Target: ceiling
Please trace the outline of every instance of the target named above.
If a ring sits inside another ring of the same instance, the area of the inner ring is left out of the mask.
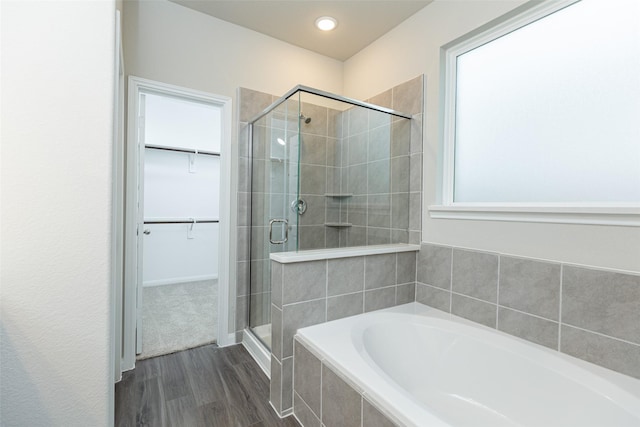
[[[341,1],[320,0],[170,0],[170,1],[215,17],[341,61],[346,60],[380,37],[431,2],[432,0],[350,0]],[[314,23],[317,18],[326,15],[334,17],[338,22],[337,28],[329,32],[324,32],[315,28]]]

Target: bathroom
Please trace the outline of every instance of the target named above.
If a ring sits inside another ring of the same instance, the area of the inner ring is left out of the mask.
[[[243,152],[248,121],[298,84],[382,106],[404,87],[411,87],[410,95],[419,95],[417,114],[410,107],[397,110],[412,115],[412,139],[418,131],[423,145],[410,155],[419,159],[420,214],[409,221],[407,244],[417,244],[414,282],[392,283],[397,296],[400,285],[414,286],[414,299],[484,324],[502,325],[506,315],[515,321],[511,334],[529,332],[523,325],[542,324],[535,338],[547,344],[573,336],[578,343],[596,339],[597,357],[604,358],[611,343],[622,346],[626,355],[638,356],[640,237],[637,200],[628,204],[620,223],[591,222],[593,211],[583,223],[538,222],[518,212],[519,221],[458,216],[450,219],[437,205],[442,198],[441,102],[441,47],[524,4],[520,1],[434,1],[353,56],[338,60],[302,49],[168,1],[128,1],[121,5],[124,42],[124,73],[232,98],[234,119],[231,123],[231,193],[240,196]],[[30,425],[76,425],[91,420],[93,425],[109,425],[113,410],[112,322],[109,237],[111,198],[111,91],[111,75],[103,71],[112,64],[112,37],[93,35],[93,27],[112,35],[114,4],[106,1],[99,10],[45,9],[68,27],[89,34],[94,61],[80,61],[87,49],[76,37],[62,36],[27,45],[34,52],[47,52],[55,42],[69,46],[69,68],[30,67],[24,80],[10,80],[6,87],[27,88],[27,83],[45,78],[44,69],[63,87],[85,83],[86,93],[95,94],[91,108],[77,101],[77,93],[64,99],[71,115],[105,117],[103,121],[77,124],[85,134],[99,128],[103,135],[95,150],[83,150],[83,138],[51,121],[31,128],[33,143],[3,150],[3,172],[21,178],[3,182],[3,246],[11,244],[12,252],[3,250],[3,264],[22,267],[3,279],[3,354],[3,424],[13,425],[14,415]],[[246,262],[238,257],[248,225],[241,224],[239,199],[231,201],[226,340],[241,342],[250,310]],[[535,293],[528,296],[530,303],[517,298],[528,294],[514,285],[511,295],[487,284],[503,280],[504,267],[523,259],[528,268],[550,275],[565,274],[555,293],[556,315]],[[3,33],[20,34],[48,23],[36,9],[3,6]],[[54,210],[61,225],[54,229],[37,215],[58,204],[49,195],[64,195],[67,204]],[[32,155],[47,182],[35,181],[21,164],[25,155]],[[53,128],[59,145],[57,152],[37,151]],[[85,276],[78,274],[78,264],[96,272],[93,291],[87,293]],[[106,88],[97,95],[93,84],[80,79],[86,73],[98,73]],[[65,403],[69,396],[91,396],[92,404],[72,409]],[[482,273],[483,285],[469,285],[464,277],[469,268]],[[20,103],[48,115],[51,105],[36,103],[36,96]],[[606,277],[570,281],[586,271],[597,271]],[[27,123],[26,117],[4,117],[10,111],[3,111],[3,123]],[[591,315],[566,305],[572,296]],[[575,316],[573,320],[557,316],[561,305]],[[446,282],[447,270],[463,277],[460,282]],[[43,84],[38,95],[61,96]],[[82,184],[88,186],[73,194],[59,190]],[[25,28],[5,27],[5,20],[24,23]],[[18,48],[7,51],[10,59],[19,61]],[[614,297],[608,286],[619,288],[623,295]],[[18,309],[28,303],[36,315]],[[8,99],[22,99],[13,88]],[[18,185],[29,185],[29,192],[18,192]],[[24,219],[40,225],[25,228]],[[57,255],[55,266],[48,259],[52,253]],[[80,151],[84,161],[74,161]],[[80,215],[87,223],[72,220]],[[74,21],[66,16],[85,17]]]

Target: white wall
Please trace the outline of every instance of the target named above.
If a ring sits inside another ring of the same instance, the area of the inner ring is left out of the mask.
[[[2,1],[2,143],[1,308],[2,348],[0,426],[104,426],[112,423],[113,380],[110,376],[110,221],[115,2],[110,0],[89,2],[29,1]]]
[[[128,74],[235,98],[235,91],[239,86],[270,93],[283,94],[298,83],[338,93],[342,93],[342,71],[343,63],[184,7],[165,0],[147,1],[126,1],[124,14],[125,62]]]
[[[171,84],[231,97],[233,101],[234,116],[238,110],[236,91],[239,86],[276,95],[283,94],[298,83],[336,93],[343,93],[343,63],[227,22],[164,0],[134,0],[124,2],[124,32],[125,68],[127,74]],[[230,332],[235,331],[235,295],[236,243],[234,237],[229,243],[230,261],[229,326]],[[231,230],[235,230],[237,159],[237,141],[234,127],[233,143],[231,202]],[[234,126],[238,118],[234,117]]]
[[[147,287],[204,280],[218,279],[218,259],[219,225],[214,223],[201,223],[194,226],[190,231],[191,224],[173,224],[145,225],[145,229],[149,230],[151,234],[143,236],[145,249],[143,253],[143,286]]]
[[[196,155],[194,172],[190,173],[190,159],[192,154],[151,149],[147,149],[144,158],[144,221],[158,219],[219,219],[220,158],[206,155]],[[146,224],[144,229],[150,231],[149,235],[143,234],[143,286],[152,286],[202,280],[218,279],[219,223],[200,223],[195,225],[189,224]],[[181,141],[177,145],[184,146]]]
[[[344,63],[344,83],[345,95],[365,99],[420,74],[426,74],[424,164],[423,241],[573,263],[635,271],[640,271],[640,228],[602,226],[519,223],[431,219],[426,208],[436,202],[439,147],[439,64],[440,46],[519,6],[523,1],[437,0]]]

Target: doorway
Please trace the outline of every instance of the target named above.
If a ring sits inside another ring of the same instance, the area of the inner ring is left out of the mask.
[[[228,269],[229,201],[230,99],[219,96],[134,77],[129,78],[129,121],[127,175],[127,231],[123,358],[123,368],[133,368],[136,358],[146,358],[216,342],[224,346],[227,342],[228,292]]]

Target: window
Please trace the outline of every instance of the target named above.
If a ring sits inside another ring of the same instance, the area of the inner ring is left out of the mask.
[[[443,47],[444,89],[443,141],[444,155],[442,205],[431,207],[431,217],[463,217],[472,212],[476,219],[497,219],[497,213],[511,212],[501,219],[533,220],[537,212],[542,221],[640,225],[640,2],[633,0],[602,1],[598,0],[546,2],[515,11],[512,16],[474,32]]]

